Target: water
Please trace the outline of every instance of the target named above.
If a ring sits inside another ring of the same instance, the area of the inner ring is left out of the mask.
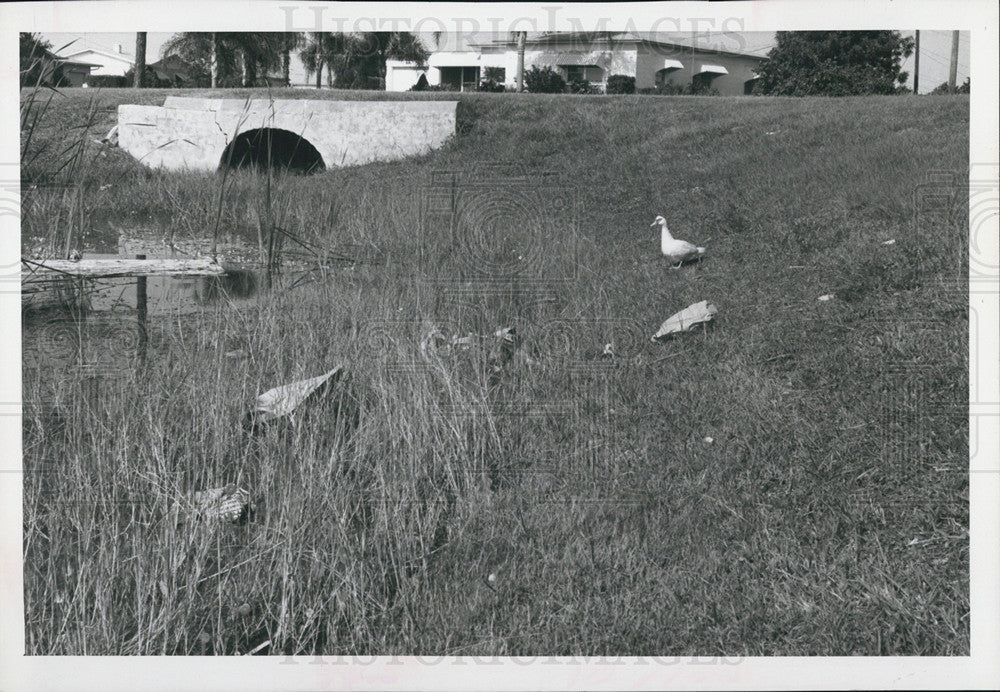
[[[22,335],[24,367],[57,370],[93,367],[103,369],[118,367],[125,360],[137,357],[140,351],[141,333],[137,308],[137,278],[81,280],[67,278],[51,282],[41,292],[25,294],[22,299]],[[216,305],[235,310],[248,306],[267,285],[266,277],[258,267],[226,263],[227,273],[221,276],[146,277],[146,332],[152,343],[157,341],[157,335],[179,327],[181,317],[194,314]],[[110,259],[133,258],[139,253],[150,259],[199,256],[200,252],[186,253],[144,239],[120,240],[117,253],[94,250],[82,253],[82,259]],[[220,257],[245,257],[250,254],[245,246],[220,248]],[[208,241],[201,241],[197,245],[207,245]]]

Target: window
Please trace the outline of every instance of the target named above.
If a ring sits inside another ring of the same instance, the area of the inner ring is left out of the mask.
[[[479,81],[479,66],[450,66],[440,68],[441,76],[441,84],[452,89],[461,91],[470,90],[474,90]]]
[[[654,82],[656,86],[661,86],[668,82],[672,82],[672,75],[678,71],[679,68],[671,67],[662,69],[656,72],[654,78]]]
[[[604,81],[604,70],[598,66],[576,65],[562,66],[566,73],[566,79],[568,82],[585,80],[592,83],[596,82],[599,83]]]

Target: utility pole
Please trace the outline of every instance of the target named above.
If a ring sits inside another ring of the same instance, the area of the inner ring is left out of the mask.
[[[959,47],[959,31],[953,31],[951,56],[949,73],[948,88],[949,93],[954,94],[956,89],[957,66]]]
[[[147,32],[136,32],[134,76],[134,82],[133,86],[136,88],[142,88],[143,84],[146,67],[146,54]]]
[[[914,73],[913,92],[915,95],[919,94],[919,77],[920,55],[920,31],[916,29],[915,36],[915,56]]]

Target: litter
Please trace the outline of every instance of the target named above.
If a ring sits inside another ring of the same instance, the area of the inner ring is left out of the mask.
[[[325,374],[274,388],[260,395],[256,400],[255,409],[247,414],[258,422],[264,422],[283,417],[291,413],[331,378],[342,373],[344,367],[338,366]]]
[[[710,436],[703,437],[703,441],[707,444],[711,444],[714,442],[714,438]]]
[[[663,341],[678,333],[688,331],[696,325],[710,322],[717,312],[717,308],[712,304],[706,301],[702,301],[691,305],[667,319],[661,326],[657,333],[650,340],[654,342]]]
[[[231,483],[223,487],[202,491],[194,493],[193,501],[198,514],[206,518],[223,520],[234,524],[245,523],[250,513],[249,492]]]
[[[885,241],[884,242],[883,240],[882,245],[886,246],[890,246],[895,244],[895,239],[890,239]]]
[[[488,363],[495,367],[502,367],[509,363],[513,358],[520,341],[515,328],[507,327],[496,331],[493,336],[498,340],[493,346],[490,354],[488,358]]]
[[[821,296],[816,300],[820,301],[825,302],[833,300],[835,298],[835,294],[826,294]]]
[[[500,340],[495,342],[488,357],[487,363],[491,367],[488,379],[488,384],[491,389],[499,385],[501,372],[513,359],[520,343],[519,337],[514,327],[497,330],[493,335]]]
[[[111,146],[118,146],[118,125],[114,125],[108,133],[99,143],[104,144]]]

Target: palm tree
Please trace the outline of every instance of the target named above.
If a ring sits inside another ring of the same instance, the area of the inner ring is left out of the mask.
[[[218,84],[219,70],[219,51],[217,34],[214,32],[211,33],[210,60],[211,88],[217,88]]]
[[[526,31],[515,32],[517,43],[517,57],[515,79],[517,92],[523,91],[524,61],[525,55]]]
[[[317,74],[317,89],[321,86],[320,73],[324,64],[328,71],[328,78],[335,74],[334,84],[341,88],[361,88],[384,87],[386,71],[386,60],[391,59],[413,61],[423,65],[429,54],[416,36],[408,32],[367,32],[356,34],[317,32],[310,43],[302,52],[300,56],[308,72]]]
[[[147,32],[136,32],[135,57],[134,88],[142,88],[145,75],[146,61],[146,46]]]
[[[53,73],[54,60],[51,43],[34,33],[23,32],[19,34],[20,57],[20,86],[37,86]]]
[[[242,86],[251,86],[255,84],[258,74],[279,68],[284,34],[275,32],[252,32],[246,33],[224,32],[185,32],[172,35],[161,51],[164,56],[175,55],[194,65],[199,66],[211,75],[211,84],[215,88],[239,72]]]
[[[322,69],[326,66],[328,73],[328,81],[332,81],[332,68],[335,57],[343,51],[346,34],[326,32],[313,32],[311,37],[305,40],[306,45],[300,54],[300,59],[309,74],[316,74],[316,89],[322,88]]]
[[[290,86],[290,57],[291,51],[302,46],[305,39],[304,35],[300,32],[285,32],[282,36],[283,38],[281,48],[281,61],[283,86],[287,87]]]

